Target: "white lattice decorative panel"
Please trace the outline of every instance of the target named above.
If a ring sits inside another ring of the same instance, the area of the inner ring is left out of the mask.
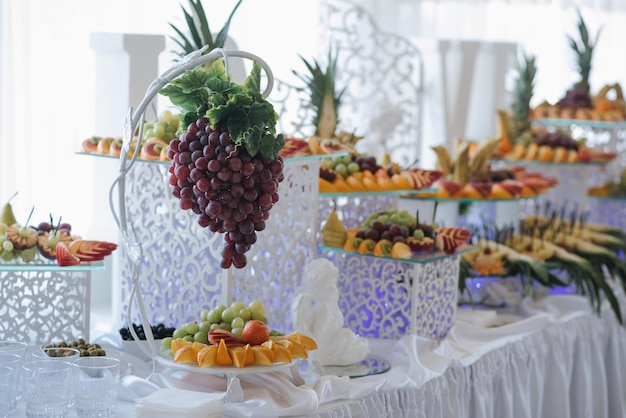
[[[332,257],[339,270],[338,286],[340,293],[339,304],[343,314],[345,325],[361,336],[371,338],[396,339],[408,334],[414,334],[435,340],[444,339],[453,324],[457,306],[458,288],[459,256],[455,255],[444,257],[424,264],[412,263],[369,256],[335,253]]]
[[[333,209],[335,208],[339,218],[347,229],[360,226],[367,216],[372,213],[390,210],[398,208],[398,195],[359,195],[355,193],[355,195],[327,196],[323,195],[319,197],[319,224],[323,224]]]
[[[86,270],[62,270],[53,265],[50,270],[7,270],[0,268],[0,299],[3,303],[0,307],[0,340],[15,338],[32,345],[63,341],[71,341],[82,337],[89,341],[90,321],[90,286],[91,272]]]
[[[125,198],[129,219],[143,248],[143,258],[141,262],[140,287],[142,296],[149,312],[151,324],[161,322],[171,326],[198,319],[203,306],[214,306],[222,302],[221,295],[219,258],[222,242],[221,237],[198,225],[194,212],[180,210],[178,199],[171,195],[168,182],[168,165],[152,163],[137,163],[129,173],[127,180]],[[124,266],[122,277],[122,317],[126,320],[127,307],[130,300],[130,272],[128,266]],[[139,316],[133,317],[133,322],[140,322]]]
[[[258,240],[250,252],[248,267],[240,270],[233,269],[232,293],[235,300],[249,300],[258,299],[262,300],[272,327],[278,330],[291,330],[292,326],[288,307],[295,290],[300,286],[304,265],[316,257],[319,160],[310,159],[305,161],[286,161],[284,170],[285,178],[279,187],[280,199],[272,209],[266,230],[258,234]]]
[[[590,222],[608,225],[621,228],[622,230],[626,231],[626,199],[601,199],[589,198]]]
[[[280,199],[273,208],[265,230],[258,234],[258,240],[248,254],[248,265],[241,270],[231,269],[229,275],[219,267],[223,242],[222,234],[215,234],[197,224],[197,217],[193,212],[180,210],[178,199],[171,195],[168,183],[168,164],[137,163],[127,176],[126,202],[128,215],[143,249],[140,278],[141,293],[152,323],[162,322],[173,326],[198,319],[201,311],[221,303],[229,304],[234,300],[250,301],[254,299],[262,299],[273,329],[285,329],[291,324],[284,305],[298,285],[303,265],[313,258],[316,242],[316,230],[319,159],[296,162],[286,161],[284,170],[285,178],[279,189]],[[129,268],[124,266],[122,287],[123,317],[127,321],[126,309],[130,300],[131,276]],[[141,321],[137,312],[134,322]]]

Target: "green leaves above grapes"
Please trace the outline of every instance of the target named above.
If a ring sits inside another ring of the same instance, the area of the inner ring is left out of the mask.
[[[160,93],[170,98],[173,104],[182,108],[185,112],[183,123],[187,126],[206,114],[214,130],[219,126],[226,126],[234,143],[238,145],[243,145],[251,155],[261,154],[274,159],[284,144],[283,134],[276,135],[276,124],[278,116],[271,103],[264,99],[260,91],[261,79],[261,66],[255,61],[250,74],[242,85],[231,81],[230,76],[226,74],[222,60],[214,62],[208,69],[203,67],[187,71],[162,89]]]

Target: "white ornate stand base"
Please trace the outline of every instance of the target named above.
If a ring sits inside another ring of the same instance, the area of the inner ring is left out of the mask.
[[[0,266],[0,286],[3,304],[0,308],[0,339],[19,337],[20,341],[35,345],[83,338],[89,341],[90,321],[91,266],[66,268],[25,265],[8,267]]]
[[[453,323],[456,311],[458,293],[459,255],[446,256],[426,262],[408,262],[376,257],[342,253],[333,253],[334,263],[339,270],[338,285],[340,293],[339,305],[344,316],[345,325],[361,337],[395,339],[411,333],[436,340],[445,338]]]

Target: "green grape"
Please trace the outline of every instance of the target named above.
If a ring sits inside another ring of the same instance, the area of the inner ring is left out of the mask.
[[[144,134],[143,138],[146,139],[153,137],[155,137],[155,131],[152,129],[147,129],[149,130],[144,130]]]
[[[238,310],[236,310],[232,308],[226,308],[222,313],[222,321],[224,322],[231,323],[234,318],[237,317]]]
[[[162,111],[159,117],[159,119],[167,122],[171,122],[174,118],[175,119],[171,111],[169,110],[166,110]]]
[[[349,164],[348,165],[348,172],[351,174],[361,170],[361,168],[357,162],[353,161]]]
[[[232,328],[231,331],[231,333],[238,337],[240,339],[242,339],[242,336],[243,328]]]
[[[154,136],[156,136],[158,138],[163,138],[165,134],[165,129],[163,126],[157,125],[154,129]]]
[[[212,323],[210,326],[210,328],[211,330],[220,328],[220,324],[218,323]]]
[[[399,224],[401,223],[401,219],[400,217],[396,212],[389,217],[389,221],[394,224]]]
[[[165,337],[161,342],[161,347],[166,350],[172,349],[171,348],[171,343],[173,339],[173,337]]]
[[[217,306],[213,309],[216,309],[219,313],[220,311],[220,315],[227,307],[225,305],[221,304]]]
[[[195,322],[190,322],[186,324],[185,323],[184,328],[188,335],[193,335],[197,332],[199,331],[199,325]]]
[[[217,323],[221,322],[222,318],[222,314],[221,311],[216,308],[209,311],[206,320],[211,323]]]
[[[347,167],[344,163],[340,163],[335,166],[334,170],[337,174],[342,176],[343,177],[347,177],[348,173],[348,171]]]
[[[346,166],[352,162],[352,157],[350,155],[347,155],[340,157],[343,164],[347,165]]]
[[[212,323],[208,321],[203,321],[199,326],[199,332],[207,333],[210,331]]]
[[[251,312],[251,319],[254,320],[262,320],[263,316],[263,314],[259,312]]]
[[[240,310],[238,314],[240,318],[241,318],[245,321],[247,321],[251,319],[251,313],[249,309],[248,308],[244,308]]]
[[[267,317],[263,316],[261,319],[261,321],[265,323],[266,325],[268,322],[268,321]]]
[[[239,311],[245,307],[245,304],[241,302],[237,301],[235,302],[233,302],[230,307],[236,311],[238,312]]]
[[[331,169],[332,167],[332,163],[331,159],[325,158],[320,161],[320,167],[326,169]]]
[[[205,344],[209,343],[208,342],[208,337],[207,333],[206,333],[199,331],[193,335],[194,342],[199,342]]]
[[[219,328],[222,329],[231,331],[231,324],[228,322],[222,322],[219,324]]]
[[[185,339],[184,340],[189,342],[192,343],[194,342],[194,338],[193,335],[187,335],[181,338]]]
[[[201,320],[203,321],[207,321],[208,313],[209,315],[209,310],[206,309],[201,312]]]
[[[231,327],[232,329],[239,328],[243,328],[245,322],[241,317],[237,317],[233,319],[231,323]]]
[[[177,328],[173,333],[172,337],[175,339],[182,338],[188,335],[184,328]]]
[[[251,313],[264,311],[264,309],[263,305],[261,301],[257,299],[249,303],[248,308]]]

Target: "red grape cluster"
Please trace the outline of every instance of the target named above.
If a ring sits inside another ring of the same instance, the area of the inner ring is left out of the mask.
[[[275,159],[258,154],[251,156],[243,145],[236,145],[232,140],[228,131],[222,129],[212,130],[208,118],[204,117],[189,125],[188,130],[178,138],[171,140],[168,155],[172,161],[169,171],[172,194],[180,200],[180,207],[184,210],[190,210],[199,215],[198,223],[201,227],[208,227],[212,232],[225,233],[225,243],[222,253],[221,267],[226,269],[232,266],[242,268],[248,263],[245,254],[257,240],[256,231],[261,231],[265,229],[270,210],[279,199],[278,190],[279,183],[283,180],[283,159],[279,156]]]

